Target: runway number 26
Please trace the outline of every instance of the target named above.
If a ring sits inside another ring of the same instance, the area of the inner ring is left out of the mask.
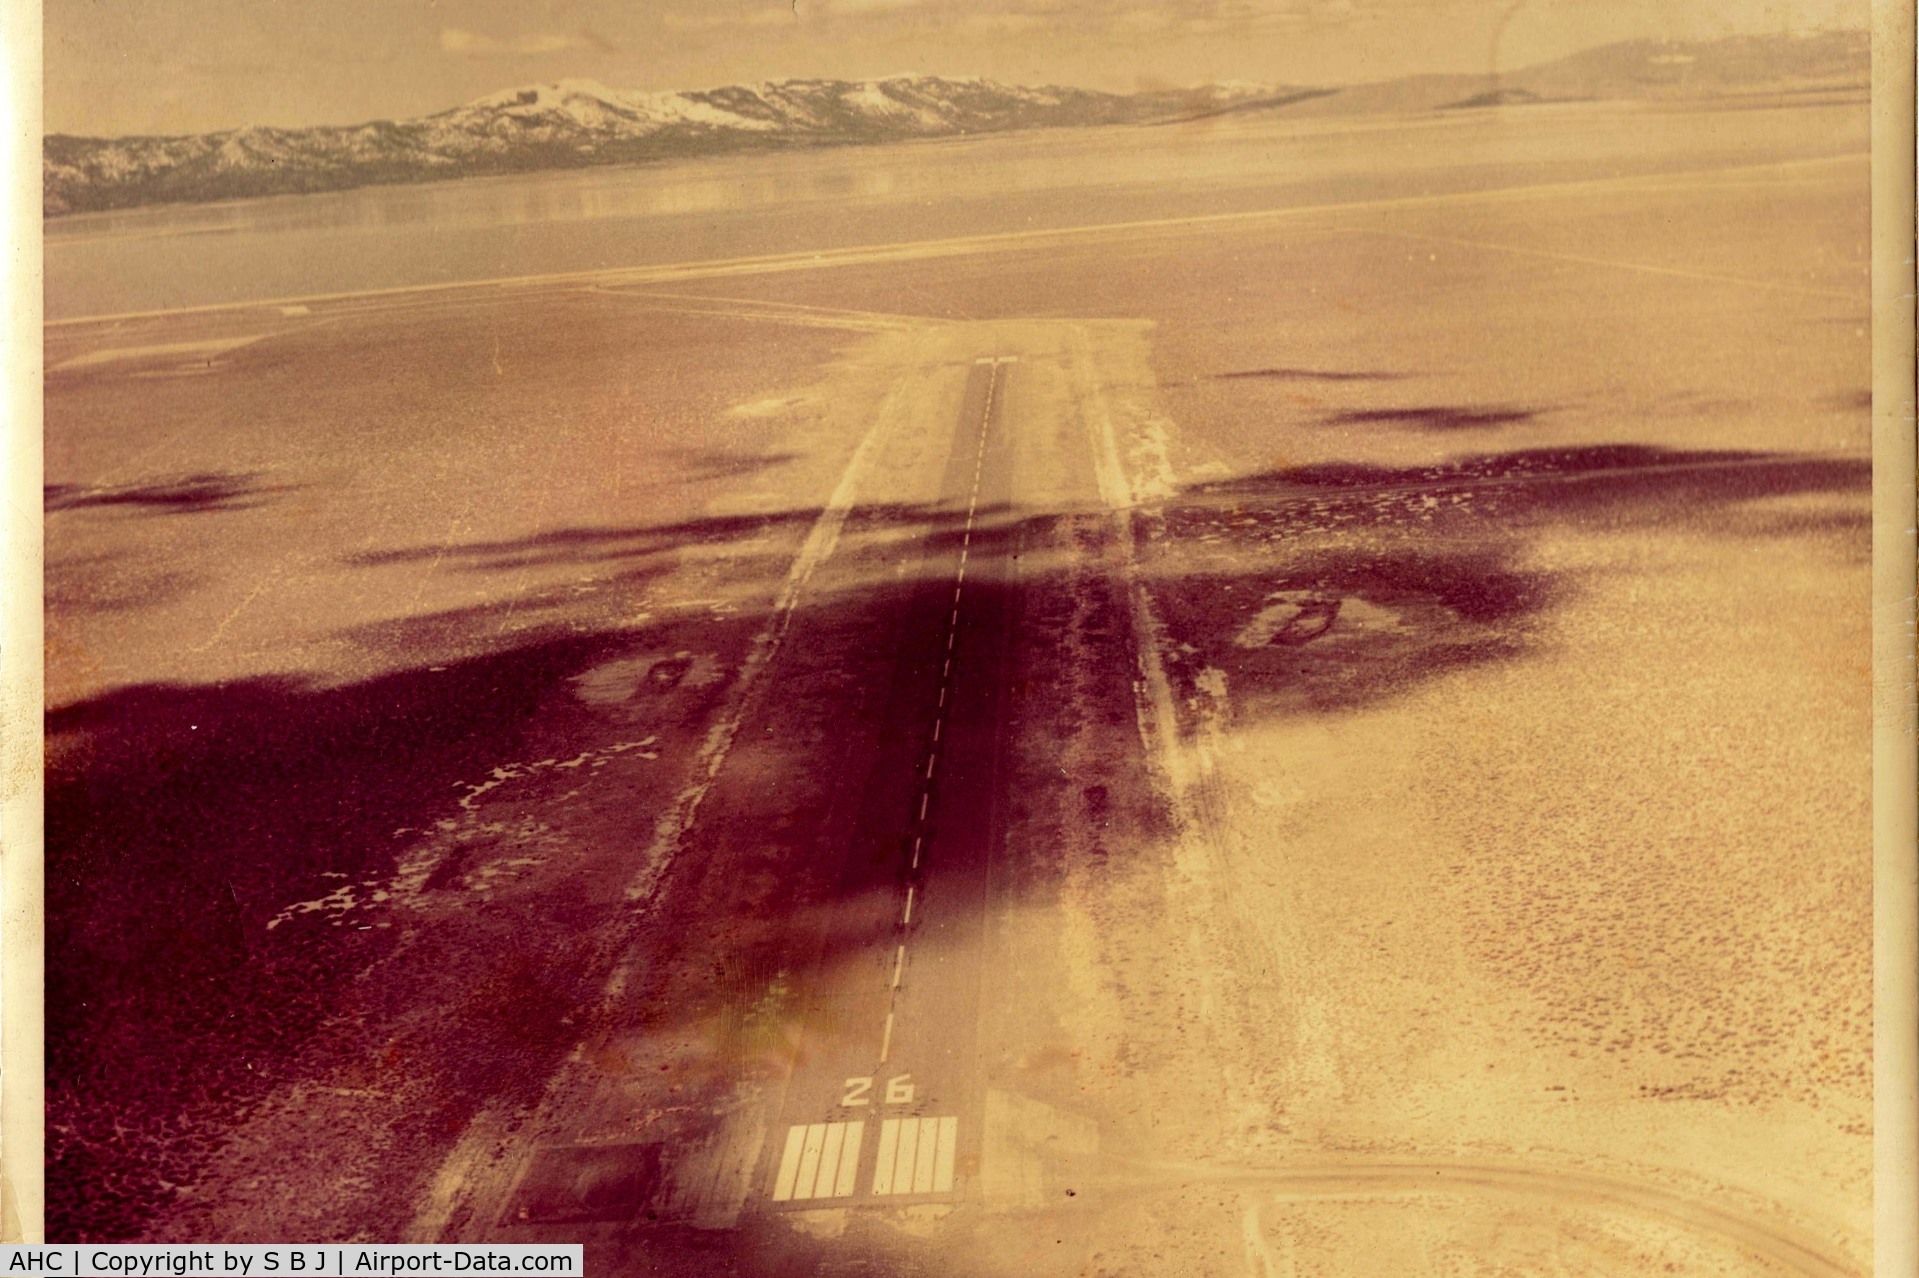
[[[871,1076],[845,1079],[840,1107],[865,1106],[871,1104],[870,1094],[875,1080]],[[914,1099],[915,1091],[910,1074],[902,1074],[887,1080],[883,1103],[891,1105],[911,1104]]]

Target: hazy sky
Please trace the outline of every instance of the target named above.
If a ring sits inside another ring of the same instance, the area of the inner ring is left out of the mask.
[[[49,132],[104,134],[194,132],[247,124],[346,123],[435,112],[507,86],[566,77],[594,78],[618,88],[670,89],[795,76],[864,77],[906,72],[983,76],[1019,83],[1066,83],[1117,90],[1222,79],[1277,83],[1342,83],[1428,70],[1479,71],[1546,59],[1612,40],[1642,36],[1697,38],[1735,33],[1866,25],[1868,0],[1116,0],[558,0],[45,0],[45,125]]]

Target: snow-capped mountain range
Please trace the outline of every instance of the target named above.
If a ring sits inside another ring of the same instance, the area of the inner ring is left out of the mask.
[[[1049,127],[1179,119],[1295,100],[1312,92],[1242,84],[1125,95],[1063,87],[1023,88],[975,79],[901,76],[866,81],[788,80],[687,92],[625,92],[583,79],[502,91],[446,112],[410,120],[290,129],[259,127],[195,136],[100,139],[53,135],[45,139],[43,201],[47,215],[166,202],[193,202],[494,173],[618,163],[750,148],[883,141]]]
[[[486,174],[645,161],[737,150],[930,138],[1033,128],[1164,122],[1239,111],[1283,109],[1295,117],[1488,108],[1595,99],[1693,99],[1825,94],[1865,102],[1871,45],[1866,31],[1843,30],[1797,35],[1737,36],[1702,42],[1627,41],[1497,75],[1421,75],[1331,90],[1236,83],[1122,95],[1068,87],[1023,88],[984,80],[909,75],[862,81],[794,79],[687,92],[624,92],[582,79],[507,90],[435,115],[410,120],[290,129],[256,127],[189,137],[87,138],[53,134],[44,140],[43,207],[47,215],[171,202],[195,202]]]

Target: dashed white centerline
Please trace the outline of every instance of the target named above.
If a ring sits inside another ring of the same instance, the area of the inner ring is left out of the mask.
[[[873,1187],[874,1194],[944,1192],[951,1190],[957,1119],[950,1118],[887,1120],[882,1126],[881,1149]],[[810,1183],[818,1187],[815,1196],[827,1197],[829,1183],[836,1189],[849,1172],[837,1169],[842,1139],[857,1149],[860,1132],[828,1134],[819,1126],[792,1130],[775,1191],[776,1199],[807,1196],[802,1188]],[[987,436],[997,393],[998,364],[1007,361],[997,357],[976,362],[992,364],[980,424],[974,474],[958,562],[944,658],[932,737],[935,747],[941,740],[971,536],[975,524]],[[928,750],[917,820],[923,827],[929,810],[931,783],[938,757],[937,750]],[[896,1002],[903,974],[906,944],[897,943],[889,986]],[[889,1061],[896,1011],[890,1005],[883,1025],[879,1062]],[[901,917],[901,928],[910,928],[917,887],[909,882]],[[910,868],[919,869],[925,834],[914,835]]]
[[[844,1198],[855,1193],[865,1124],[859,1121],[792,1125],[775,1172],[771,1198],[778,1202]],[[883,1120],[871,1187],[873,1195],[911,1195],[952,1192],[955,1182],[958,1118],[950,1116]],[[911,869],[917,873],[922,859],[931,792],[948,703],[959,613],[982,480],[985,448],[997,397],[1000,364],[1017,361],[1017,357],[993,356],[975,362],[990,365],[965,525],[955,573],[953,598],[930,747],[927,754],[911,856]],[[896,944],[889,982],[891,996],[883,1024],[878,1062],[889,1062],[910,931],[917,897],[917,884],[908,881],[900,921],[903,936]]]

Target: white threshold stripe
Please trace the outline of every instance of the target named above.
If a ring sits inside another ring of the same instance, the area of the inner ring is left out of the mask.
[[[938,1193],[949,1192],[953,1189],[957,1142],[957,1118],[953,1116],[938,1117],[937,1155],[934,1169],[932,1191]]]
[[[824,1144],[826,1123],[815,1123],[806,1128],[799,1162],[797,1188],[803,1187],[810,1190],[817,1178],[819,1163]]]
[[[851,1196],[855,1192],[865,1122],[857,1121],[793,1125],[789,1129],[775,1179],[772,1197],[775,1202]]]
[[[813,1197],[826,1197],[830,1195],[836,1180],[844,1142],[845,1123],[831,1123],[826,1126],[826,1137],[813,1190]]]
[[[833,1197],[849,1197],[856,1189],[857,1174],[865,1124],[863,1120],[848,1123],[837,1177],[833,1187]]]
[[[914,1173],[914,1193],[926,1193],[932,1191],[935,1178],[935,1165],[939,1119],[920,1119],[921,1128]]]
[[[886,1119],[882,1122],[878,1154],[870,1190],[875,1197],[952,1192],[954,1187],[957,1146],[957,1117],[950,1116],[920,1118]]]
[[[913,1192],[912,1179],[917,1157],[920,1128],[920,1121],[915,1119],[898,1120],[900,1129],[892,1177],[893,1193],[898,1194]]]
[[[806,1125],[796,1125],[789,1128],[785,1145],[777,1173],[772,1197],[776,1201],[787,1201],[792,1198],[796,1181],[801,1149],[806,1131]]]
[[[893,1171],[897,1151],[900,1121],[896,1119],[885,1119],[881,1125],[877,1158],[872,1185],[872,1193],[876,1195],[888,1195],[892,1193]]]
[[[955,1186],[959,1122],[953,1115],[919,1118],[890,1118],[882,1120],[870,1192],[877,1196],[889,1196],[951,1193]],[[790,1125],[776,1173],[772,1199],[778,1203],[852,1197],[856,1194],[866,1122],[858,1121]]]

